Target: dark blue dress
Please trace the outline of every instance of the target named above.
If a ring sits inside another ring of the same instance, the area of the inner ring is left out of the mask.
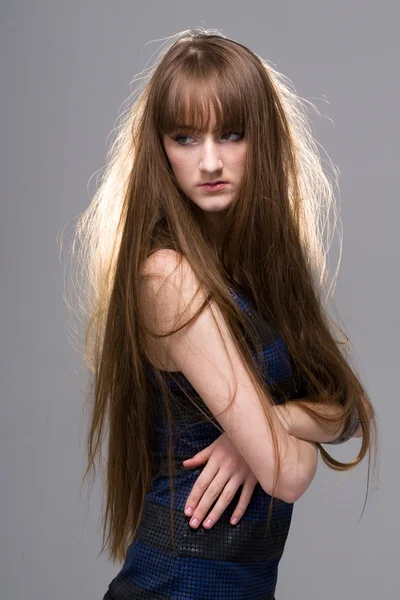
[[[283,553],[292,517],[293,504],[275,498],[269,529],[266,534],[266,523],[271,496],[257,483],[246,511],[236,526],[230,524],[230,517],[239,500],[242,486],[217,522],[208,531],[200,524],[197,529],[192,529],[183,511],[187,499],[204,465],[196,469],[184,468],[180,463],[208,446],[220,435],[215,418],[203,402],[202,408],[214,422],[202,422],[198,412],[170,376],[165,374],[174,403],[171,408],[174,416],[173,435],[174,459],[174,537],[176,553],[173,548],[170,529],[170,494],[168,470],[168,425],[162,418],[161,408],[155,424],[157,434],[156,465],[150,493],[146,493],[142,518],[121,570],[110,584],[104,600],[273,600],[277,581],[278,565]],[[233,299],[244,312],[261,337],[265,365],[263,374],[276,403],[280,403],[282,390],[292,398],[300,397],[303,392],[286,345],[276,331],[260,318],[247,298],[236,290],[230,288]],[[175,373],[184,388],[201,400],[189,382],[180,371]],[[157,390],[149,362],[149,372],[156,398]],[[254,357],[258,360],[254,348],[250,345]]]

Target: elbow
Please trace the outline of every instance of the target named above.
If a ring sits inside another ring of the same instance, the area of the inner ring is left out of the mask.
[[[300,498],[302,494],[299,489],[295,490],[287,490],[287,491],[284,498],[282,498],[283,501],[289,504],[293,504],[294,503]]]
[[[282,490],[281,487],[278,491],[278,488],[273,495],[271,490],[268,491],[264,490],[267,494],[279,499],[288,504],[292,504],[297,501],[300,496],[296,495],[298,494],[293,494],[291,490]]]
[[[296,486],[287,486],[284,490],[280,491],[277,495],[280,499],[289,504],[292,504],[299,500],[299,499],[303,494],[307,488],[298,485]]]
[[[315,460],[313,457],[313,460],[304,465],[302,469],[299,469],[299,473],[295,480],[288,483],[287,487],[286,502],[294,503],[300,499],[310,486],[315,476],[317,469],[317,455],[315,455]]]
[[[293,493],[294,491],[293,487],[281,478],[280,478],[274,491],[273,483],[270,479],[267,481],[263,482],[260,480],[258,481],[266,494],[290,504],[297,500],[297,496]]]
[[[311,484],[317,471],[318,459],[318,448],[316,444],[312,442],[301,441],[299,444],[300,454],[297,449],[296,454],[293,458],[290,465],[285,468],[280,474],[276,488],[273,495],[278,498],[289,504],[293,504],[304,494]],[[267,494],[272,495],[272,481],[264,482],[259,482]]]
[[[306,490],[308,486],[306,487],[303,485],[298,485],[296,486],[288,487],[286,491],[285,496],[286,497],[282,498],[285,502],[289,503],[293,503],[297,502]]]
[[[284,481],[281,479],[276,487],[275,492],[272,488],[272,483],[268,481],[268,485],[262,485],[264,492],[289,504],[293,504],[301,497],[308,487],[310,483],[307,479],[298,477],[296,481],[291,480]]]

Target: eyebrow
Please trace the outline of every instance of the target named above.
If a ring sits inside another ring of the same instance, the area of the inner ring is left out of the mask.
[[[185,131],[194,132],[198,130],[192,125],[188,124],[183,124],[181,125],[176,125],[174,128],[174,130],[178,130]],[[214,130],[215,132],[215,129]]]
[[[196,128],[192,125],[186,124],[182,124],[184,125],[177,125],[175,128],[175,129],[183,131],[188,131],[192,132],[196,131]]]

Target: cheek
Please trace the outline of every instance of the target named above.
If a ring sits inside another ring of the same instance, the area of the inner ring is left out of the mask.
[[[231,165],[238,169],[243,170],[245,165],[246,159],[247,150],[246,147],[242,148],[242,147],[237,149],[231,158]]]
[[[178,177],[184,177],[188,175],[191,171],[193,167],[192,162],[194,161],[189,159],[190,157],[177,152],[178,153],[171,153],[169,158],[174,174]]]
[[[185,158],[179,150],[167,139],[165,139],[164,144],[164,148],[169,162],[172,170],[175,176],[178,177],[184,172],[186,162]]]

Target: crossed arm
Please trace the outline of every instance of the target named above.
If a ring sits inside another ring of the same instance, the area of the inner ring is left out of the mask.
[[[197,468],[207,463],[198,478],[186,502],[184,512],[190,519],[190,526],[195,529],[202,523],[205,528],[211,528],[225,510],[239,486],[243,486],[239,501],[231,516],[231,522],[234,526],[242,517],[251,499],[257,479],[252,471],[225,434],[223,434],[214,443],[183,463],[186,468]],[[354,434],[350,435],[355,428],[354,422],[347,431],[335,431],[330,434],[310,417],[295,401],[282,404],[275,404],[273,408],[290,435],[297,439],[303,474],[303,494],[311,484],[317,470],[318,450],[316,443],[340,443],[352,437],[361,437],[362,429],[360,424]],[[340,405],[326,405],[324,411],[326,415],[339,416],[344,411]],[[209,514],[210,506],[219,498]],[[307,399],[301,398],[302,402],[307,405]]]
[[[208,297],[205,289],[199,290],[200,285],[186,260],[179,260],[174,251],[159,251],[152,254],[145,262],[140,299],[143,317],[149,331],[157,331],[161,340],[158,345],[151,348],[159,355],[168,355],[177,369],[183,373],[213,414],[218,416],[218,420],[225,432],[210,446],[196,456],[211,458],[197,480],[188,500],[203,498],[198,492],[207,488],[218,472],[217,482],[213,486],[213,494],[221,492],[221,485],[225,485],[240,467],[240,477],[235,477],[233,487],[240,485],[248,478],[249,472],[256,476],[265,492],[272,490],[275,457],[270,440],[270,430],[264,416],[258,393],[235,344],[221,310],[215,302],[210,302],[200,315],[196,315]],[[295,427],[297,431],[278,432],[278,444],[284,451],[282,470],[275,493],[278,497],[292,503],[304,493],[315,474],[317,462],[317,448],[314,440],[326,441],[326,438],[310,435],[309,426],[315,428],[316,424],[305,421],[305,413],[300,420],[297,416],[289,427]],[[183,329],[176,330],[171,336],[171,325],[176,326],[177,320],[183,313],[197,318],[188,321]],[[231,387],[231,382],[235,383],[235,402],[226,411],[226,403]],[[218,459],[214,456],[215,452],[226,440],[223,452],[218,451]],[[275,422],[279,421],[278,409],[273,417]],[[193,457],[185,463],[197,464]],[[226,469],[227,462],[237,467]],[[292,418],[293,405],[288,409]],[[208,385],[211,379],[213,386]]]
[[[328,425],[321,426],[310,417],[296,401],[293,401],[274,406],[278,415],[285,426],[289,434],[299,439],[314,442],[325,443],[329,444],[334,443],[342,443],[353,437],[361,437],[362,433],[362,429],[356,415],[347,431],[344,424],[339,432],[336,426],[331,425],[331,432],[327,432]],[[318,407],[319,411],[323,412],[326,416],[334,416],[339,419],[343,412],[343,407],[339,404],[335,405],[323,405]],[[304,398],[300,398],[301,402],[307,406],[313,407],[313,403]]]

